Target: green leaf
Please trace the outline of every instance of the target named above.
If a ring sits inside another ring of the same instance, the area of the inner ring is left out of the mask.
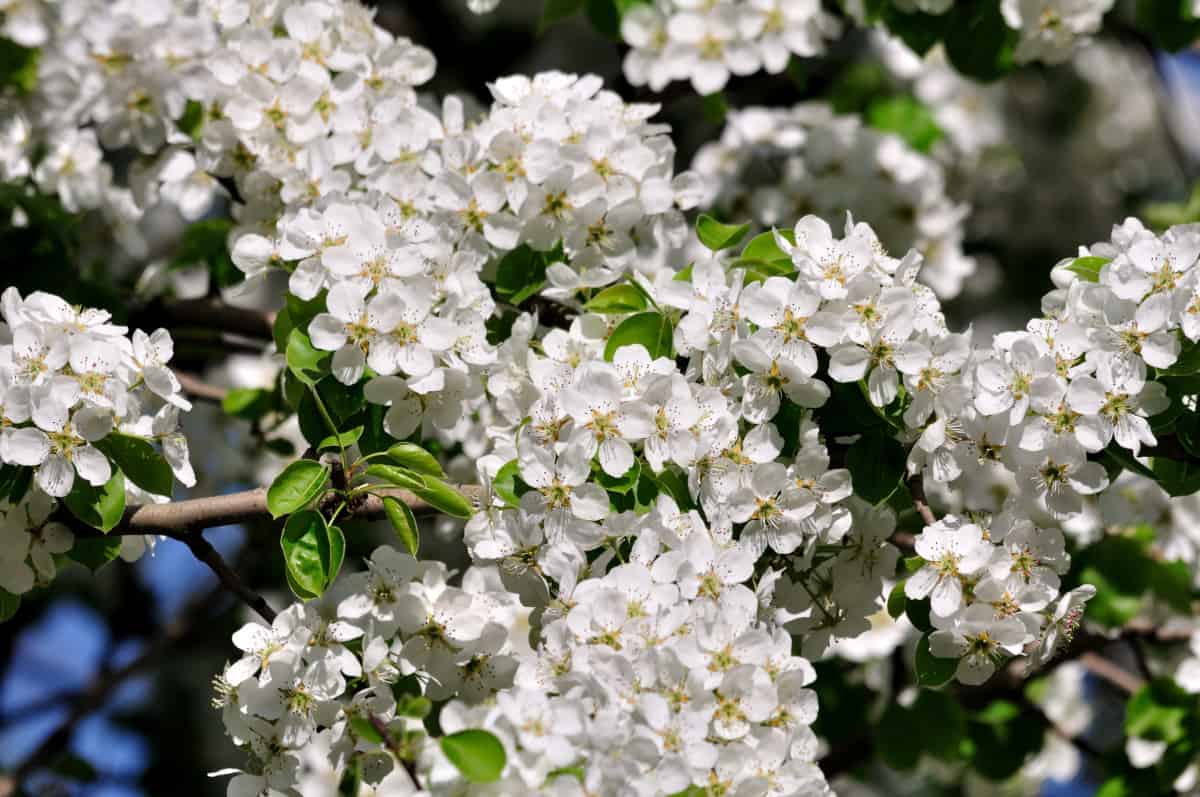
[[[1174,497],[1180,497],[1189,496],[1200,491],[1200,462],[1185,462],[1156,456],[1153,461],[1152,470],[1159,485],[1170,495]]]
[[[703,114],[706,120],[714,124],[722,124],[724,123],[729,110],[728,102],[724,92],[719,91],[714,93],[706,95],[702,97],[702,108]]]
[[[181,116],[176,122],[177,128],[194,141],[198,141],[201,133],[205,115],[204,105],[198,101],[189,99]]]
[[[920,639],[917,646],[915,656],[915,670],[919,685],[936,688],[948,683],[954,676],[959,662],[957,658],[940,658],[931,653],[929,643],[929,634],[925,634]]]
[[[519,305],[527,299],[537,294],[545,286],[547,265],[563,260],[561,245],[550,252],[539,252],[524,244],[505,255],[497,266],[495,287],[498,296],[513,305]]]
[[[906,13],[898,10],[889,3],[882,10],[881,17],[891,32],[899,37],[919,55],[925,55],[946,33],[950,14],[932,14],[921,12]]]
[[[1111,259],[1095,256],[1084,256],[1076,258],[1066,269],[1078,275],[1082,279],[1089,282],[1098,282],[1101,270]]]
[[[607,342],[604,355],[606,360],[611,362],[619,349],[624,346],[639,344],[644,346],[652,359],[660,357],[671,357],[673,353],[673,341],[674,329],[670,321],[664,316],[656,312],[644,312],[631,316],[620,323],[612,333]]]
[[[412,490],[425,487],[425,480],[421,475],[400,467],[380,464],[374,464],[367,467],[366,474],[371,477],[378,479],[405,489]]]
[[[1200,343],[1184,340],[1179,357],[1169,368],[1161,370],[1159,374],[1166,377],[1183,376],[1189,376],[1200,373]]]
[[[289,333],[286,351],[286,361],[290,371],[306,385],[313,386],[330,373],[331,353],[315,349],[306,333],[299,328],[295,328]]]
[[[509,506],[515,508],[519,506],[520,497],[532,488],[521,479],[517,460],[513,459],[506,463],[498,470],[493,482],[493,491]]]
[[[895,585],[889,594],[886,605],[888,613],[894,620],[899,618],[905,611],[908,599],[904,591],[904,583],[900,582]]]
[[[94,572],[118,556],[122,546],[121,537],[98,537],[76,538],[74,545],[68,554],[69,558],[87,567]]]
[[[448,515],[465,519],[470,517],[474,511],[470,502],[465,496],[443,481],[436,478],[427,476],[424,480],[424,488],[413,488],[412,492],[440,511]]]
[[[390,496],[385,496],[382,500],[385,512],[397,535],[407,551],[414,557],[418,555],[420,543],[419,532],[415,517],[407,505]]]
[[[1044,725],[1033,713],[1023,713],[1010,701],[996,700],[968,720],[968,734],[972,743],[971,763],[974,769],[987,778],[998,781],[1008,778],[1022,766],[1027,758],[1041,748],[1044,740]]]
[[[584,0],[544,0],[542,13],[538,28],[539,35],[549,27],[578,13],[584,7]]]
[[[1166,0],[1138,0],[1136,11],[1136,19],[1138,27],[1145,31],[1158,47],[1170,51],[1181,50],[1193,44],[1200,36],[1200,22],[1184,12],[1179,3],[1173,3]]]
[[[7,38],[0,38],[0,89],[12,88],[20,95],[27,95],[33,91],[37,83],[40,50],[23,46]]]
[[[124,477],[121,471],[114,469],[112,476],[106,484],[98,487],[93,486],[77,475],[71,491],[64,500],[72,514],[86,524],[103,532],[108,532],[122,520],[125,508],[125,486]]]
[[[344,554],[344,538],[338,527],[328,527],[321,514],[311,509],[293,513],[288,519],[282,532],[280,542],[290,583],[298,584],[303,594],[297,593],[302,599],[321,595],[332,581],[340,568]]]
[[[868,107],[866,117],[868,124],[878,130],[896,134],[918,152],[928,153],[936,142],[943,138],[943,133],[929,108],[910,95],[902,94],[876,100]]]
[[[585,304],[585,310],[601,314],[621,314],[638,312],[646,309],[647,303],[642,293],[630,284],[618,284],[603,290]]]
[[[262,417],[271,409],[273,391],[262,388],[238,388],[229,391],[221,402],[223,412],[228,415],[252,421]]]
[[[432,701],[427,697],[420,695],[407,695],[402,698],[397,700],[396,713],[400,716],[409,717],[415,719],[423,719],[429,715],[433,707]]]
[[[750,229],[750,224],[732,225],[724,224],[705,214],[701,214],[697,220],[696,229],[699,239],[706,247],[714,252],[737,246],[742,240]]]
[[[641,471],[639,463],[636,459],[632,466],[623,474],[617,477],[609,476],[597,463],[593,468],[593,479],[608,492],[623,495],[634,489],[638,482]]]
[[[363,426],[357,426],[353,428],[335,435],[328,435],[319,442],[316,447],[318,451],[331,450],[338,450],[349,447],[356,443],[363,433]]]
[[[12,504],[20,503],[26,494],[32,482],[33,468],[20,466],[12,464],[5,464],[0,469],[0,501],[7,499]]]
[[[21,602],[21,597],[0,588],[0,623],[5,622],[12,618],[18,612]]]
[[[978,0],[970,3],[957,3],[947,15],[944,43],[946,53],[953,66],[964,75],[984,82],[995,80],[1012,69],[1014,52],[1019,38],[1018,32],[1007,27],[1001,13],[999,0]]]
[[[846,456],[846,464],[851,473],[854,492],[864,499],[874,504],[883,503],[902,484],[905,474],[906,458],[903,446],[890,436],[880,431],[869,431],[850,447]]]
[[[440,478],[445,475],[437,459],[422,447],[411,443],[403,442],[391,446],[388,450],[389,457],[399,465],[415,472]]]
[[[906,600],[905,613],[912,625],[920,631],[927,633],[933,630],[932,624],[930,620],[930,600],[928,598],[920,600]]]
[[[1171,679],[1159,678],[1151,681],[1142,687],[1127,703],[1124,725],[1126,735],[1150,740],[1172,743],[1183,737],[1186,732],[1185,722],[1190,714],[1196,711],[1196,699],[1184,691]]]
[[[232,220],[227,218],[211,218],[192,223],[184,231],[177,254],[170,262],[169,267],[175,269],[199,265],[205,265],[219,287],[227,287],[244,280],[244,274],[233,264],[228,245],[228,238],[233,225]]]
[[[274,519],[304,508],[320,495],[329,477],[330,470],[328,466],[312,460],[299,460],[288,465],[276,478],[267,490],[267,506]]]
[[[875,740],[882,761],[893,769],[904,771],[913,769],[919,761],[922,748],[922,736],[914,724],[910,710],[896,703],[889,703],[878,723]]]
[[[488,731],[476,729],[469,729],[445,736],[440,741],[441,749],[448,759],[470,783],[490,783],[498,780],[506,765],[506,754],[503,746],[497,737]]]
[[[350,725],[355,735],[360,739],[372,744],[383,744],[384,738],[378,729],[369,717],[356,715],[352,715],[350,719]]]
[[[148,492],[169,497],[172,495],[174,478],[170,466],[165,459],[146,439],[117,432],[113,432],[92,444],[117,465],[129,480]]]
[[[740,259],[747,260],[764,261],[768,263],[775,263],[779,261],[785,261],[791,268],[791,257],[778,246],[774,232],[768,231],[754,237],[741,252]],[[794,233],[789,230],[784,230],[779,233],[788,240],[794,239]]]

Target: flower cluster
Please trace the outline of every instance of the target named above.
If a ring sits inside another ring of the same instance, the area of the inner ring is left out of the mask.
[[[825,102],[810,102],[787,109],[755,107],[730,113],[720,140],[702,146],[692,167],[704,177],[708,194],[703,205],[720,209],[731,218],[749,218],[763,228],[785,225],[804,213],[814,213],[835,224],[848,212],[870,225],[886,248],[901,252],[914,247],[925,257],[921,278],[943,298],[954,298],[975,270],[975,260],[962,252],[963,224],[970,208],[948,196],[943,168],[937,161],[912,149],[900,138],[864,126],[858,116],[835,114]]]
[[[385,545],[373,553],[364,571],[345,577],[319,601],[294,605],[277,615],[270,626],[251,622],[234,634],[233,642],[243,654],[214,680],[215,700],[231,738],[250,753],[250,763],[230,781],[230,794],[257,794],[268,788],[284,792],[296,784],[303,750],[320,732],[331,760],[339,766],[360,751],[368,754],[363,766],[366,782],[377,783],[392,772],[393,758],[378,744],[382,733],[400,738],[419,724],[420,712],[406,714],[396,697],[417,697],[421,688],[433,700],[453,696],[477,702],[510,685],[517,666],[509,639],[522,611],[514,596],[500,588],[494,573],[472,568],[458,587],[447,584],[448,571],[441,562],[422,562]],[[406,693],[402,681],[413,685]]]
[[[792,654],[791,634],[769,619],[750,585],[756,569],[752,549],[726,540],[696,522],[690,529],[666,525],[660,512],[655,520],[641,524],[627,561],[575,586],[567,613],[543,625],[539,654],[523,659],[513,690],[499,694],[494,708],[451,703],[441,714],[445,731],[479,726],[494,732],[511,752],[500,787],[505,793],[541,787],[562,771],[578,767],[580,786],[590,793],[674,794],[694,787],[734,793],[747,787],[783,794],[823,795],[831,793],[814,761],[818,742],[809,726],[817,714],[816,694],[806,687],[817,677],[808,661]],[[434,793],[458,793],[463,779],[441,754],[432,748],[425,759],[429,772],[424,785]]]
[[[0,537],[0,587],[14,594],[26,593],[38,582],[48,582],[56,573],[52,555],[70,551],[74,536],[64,524],[50,519],[58,501],[84,485],[96,488],[108,484],[116,471],[107,446],[118,437],[142,445],[157,444],[175,479],[188,486],[195,483],[186,440],[179,428],[179,413],[191,408],[168,364],[174,352],[171,337],[165,329],[149,334],[112,324],[109,312],[71,306],[56,296],[40,292],[22,298],[14,287],[0,295],[0,341],[0,426],[0,462],[6,474],[5,516]],[[167,501],[170,496],[148,493],[130,480],[115,487],[138,502]]]
[[[814,0],[720,0],[716,2],[696,2],[692,0],[661,0],[655,3],[638,3],[631,6],[621,19],[621,37],[632,48],[624,59],[624,74],[632,85],[647,85],[656,93],[675,80],[690,80],[696,92],[704,96],[720,91],[732,75],[745,76],[763,70],[773,74],[782,73],[793,56],[810,57],[825,51],[827,43],[841,34],[841,22]]]
[[[1019,36],[1014,56],[1018,63],[1039,62],[1054,64],[1067,60],[1082,42],[1099,32],[1104,15],[1112,9],[1115,0],[1001,0],[1000,10],[1007,27],[1018,32]],[[898,7],[905,12],[917,11],[937,15],[946,14],[965,0],[895,0]]]

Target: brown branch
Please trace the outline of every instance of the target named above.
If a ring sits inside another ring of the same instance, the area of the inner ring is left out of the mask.
[[[205,529],[234,524],[270,519],[265,487],[234,493],[128,508],[123,519],[106,535],[162,535],[184,540]],[[384,496],[399,499],[416,513],[434,510],[430,504],[408,491],[397,488],[380,488],[377,495],[367,496],[362,502],[348,506],[342,515],[363,519],[377,519],[385,516],[382,500]],[[59,518],[83,536],[96,536],[99,532],[84,525],[69,514],[60,514]],[[476,502],[480,493],[480,487],[468,485],[456,488],[471,500]]]
[[[938,521],[928,502],[924,487],[922,474],[918,471],[905,481],[912,498],[913,505],[927,527],[933,525]]]
[[[385,722],[375,714],[369,714],[368,718],[371,725],[382,737],[386,746],[409,776],[414,786],[420,791],[421,784],[416,771],[416,767],[412,757],[402,744],[397,742],[390,732]]]
[[[173,330],[182,327],[196,327],[233,333],[266,341],[273,340],[274,312],[236,307],[214,298],[195,299],[154,302],[134,313],[130,320],[132,326],[143,328],[153,328],[164,327]]]
[[[209,567],[217,577],[224,588],[233,594],[270,624],[275,620],[276,613],[262,596],[250,589],[224,560],[216,549],[199,533],[191,533],[178,538],[186,544],[197,559]]]
[[[175,370],[174,372],[185,393],[189,398],[218,403],[222,402],[228,393],[228,389],[204,382],[199,376],[182,370]]]
[[[1132,694],[1138,691],[1145,683],[1142,678],[1126,670],[1095,652],[1089,652],[1082,655],[1079,659],[1080,663],[1092,674],[1106,681],[1126,693]]]

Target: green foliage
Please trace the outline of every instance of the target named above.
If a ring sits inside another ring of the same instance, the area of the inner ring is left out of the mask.
[[[1194,185],[1188,198],[1180,202],[1152,202],[1143,206],[1139,215],[1143,218],[1147,225],[1160,232],[1172,226],[1200,221],[1200,181]]]
[[[164,458],[150,442],[143,438],[118,432],[113,432],[93,444],[121,470],[130,481],[148,492],[169,497],[172,495],[174,479],[170,466]]]
[[[657,312],[644,312],[631,316],[620,323],[609,338],[605,348],[604,356],[607,361],[612,361],[617,351],[623,346],[639,344],[645,347],[651,358],[668,357],[673,356],[673,339],[674,329],[670,320],[665,316]]]
[[[29,467],[18,466],[10,463],[0,466],[0,500],[6,500],[12,504],[17,504],[23,499],[32,483],[33,469]]]
[[[1035,713],[1023,711],[1014,703],[997,699],[969,718],[968,725],[969,748],[971,765],[980,774],[989,779],[999,781],[1008,778],[1020,768],[1028,757],[1040,750],[1044,740],[1044,726]]]
[[[445,736],[440,741],[441,749],[448,759],[470,783],[490,783],[498,780],[506,764],[506,754],[503,746],[497,737],[488,731],[476,729],[469,729]]]
[[[363,426],[356,426],[344,432],[327,436],[319,441],[316,446],[318,451],[335,450],[339,450],[349,447],[358,441],[363,433]]]
[[[400,466],[418,473],[440,478],[445,475],[437,459],[422,447],[411,443],[403,442],[389,447],[388,452],[389,457]]]
[[[302,509],[316,499],[322,492],[329,478],[330,472],[329,466],[312,460],[302,459],[290,464],[277,476],[268,489],[267,496],[267,506],[273,518],[278,518]]]
[[[966,717],[955,698],[945,693],[921,690],[912,705],[905,707],[897,703],[890,704],[882,716],[876,730],[876,743],[882,760],[894,769],[905,770],[915,767],[923,753],[945,760],[953,760],[959,756],[961,744],[966,735],[967,726]]]
[[[499,298],[513,305],[519,305],[527,299],[537,294],[546,284],[546,270],[548,266],[563,259],[563,252],[560,245],[550,252],[539,252],[524,244],[505,255],[500,261],[497,267],[495,282],[496,293]]]
[[[553,25],[578,13],[584,7],[584,0],[543,0],[543,9],[538,27],[539,34],[545,32],[545,30]]]
[[[345,543],[343,534],[338,527],[328,525],[320,513],[312,510],[304,510],[291,515],[285,525],[280,540],[289,583],[296,595],[303,600],[319,597],[335,579],[344,559]]]
[[[285,354],[288,368],[300,381],[309,386],[314,386],[330,373],[331,353],[317,349],[313,345],[308,335],[299,328],[294,328],[288,335]]]
[[[1184,49],[1200,39],[1200,22],[1190,12],[1190,6],[1180,0],[1138,0],[1136,10],[1137,25],[1146,33],[1158,48],[1173,51]]]
[[[905,613],[908,599],[904,591],[904,583],[900,582],[894,585],[887,599],[886,606],[889,616],[895,620]]]
[[[702,244],[712,251],[716,252],[737,246],[748,232],[750,227],[749,223],[737,225],[725,224],[706,214],[700,214],[696,224],[696,232]]]
[[[68,556],[72,560],[78,562],[94,572],[118,557],[122,546],[121,537],[88,537],[86,538],[77,538]]]
[[[410,488],[413,493],[435,508],[447,515],[464,519],[469,518],[474,511],[470,501],[461,493],[445,482],[432,476],[424,476],[422,487]]]
[[[944,36],[946,54],[952,65],[964,75],[984,82],[995,80],[1011,70],[1014,65],[1013,57],[1019,35],[1016,31],[1007,27],[1001,14],[999,0],[977,0],[971,3],[956,3],[948,14]]]
[[[262,388],[237,388],[229,391],[221,401],[222,411],[231,416],[253,421],[260,419],[268,412],[275,408],[275,392]]]
[[[958,659],[952,658],[942,658],[931,654],[928,632],[922,636],[917,645],[915,655],[914,667],[918,683],[923,686],[936,688],[945,685],[953,678],[958,666]]]
[[[424,486],[424,479],[418,474],[407,469],[389,465],[373,464],[366,469],[367,475],[405,489],[413,490]]]
[[[905,475],[906,457],[904,447],[888,434],[876,429],[866,433],[848,449],[846,457],[846,465],[851,474],[855,493],[866,500],[876,504],[884,502],[900,487]]]
[[[513,459],[506,463],[498,470],[493,482],[493,490],[509,507],[519,507],[520,496],[532,488],[521,479],[517,460]]]
[[[184,231],[179,250],[168,266],[173,269],[201,264],[206,266],[218,286],[225,287],[241,282],[244,278],[243,273],[232,263],[227,242],[234,222],[229,218],[213,218],[194,222]]]
[[[19,609],[21,602],[21,596],[13,594],[4,589],[0,589],[0,623],[5,622],[13,617]]]
[[[705,119],[712,123],[717,125],[724,124],[729,110],[728,102],[724,92],[719,91],[702,97],[702,111]]]
[[[0,38],[0,92],[11,89],[19,95],[27,95],[33,91],[37,83],[40,49],[25,47],[7,38]]]
[[[123,474],[116,468],[107,484],[94,487],[76,474],[72,489],[63,501],[74,516],[86,524],[103,532],[108,532],[122,520],[125,508],[125,483]]]
[[[1101,270],[1111,259],[1094,256],[1083,256],[1075,259],[1066,269],[1074,273],[1084,280],[1090,282],[1098,282]]]
[[[585,307],[588,311],[601,314],[620,314],[640,312],[647,308],[647,304],[644,294],[632,285],[626,284],[617,284],[603,290],[587,302]]]
[[[385,496],[382,500],[385,512],[398,537],[405,549],[414,557],[418,555],[420,544],[419,530],[414,516],[410,508],[405,504],[389,496]]]
[[[876,100],[867,108],[866,119],[871,126],[879,130],[896,134],[917,151],[928,153],[936,142],[945,136],[929,109],[923,104],[910,95],[901,94]]]
[[[1089,619],[1110,627],[1120,627],[1136,616],[1148,598],[1153,597],[1184,613],[1191,613],[1192,589],[1186,565],[1161,560],[1152,547],[1156,536],[1153,527],[1144,525],[1120,534],[1110,534],[1073,556],[1072,569],[1080,582],[1096,585],[1097,595],[1087,604],[1086,613]]]
[[[1124,730],[1127,735],[1172,744],[1189,733],[1189,726],[1194,726],[1197,719],[1197,697],[1184,691],[1173,680],[1160,678],[1152,680],[1143,686],[1127,703]]]

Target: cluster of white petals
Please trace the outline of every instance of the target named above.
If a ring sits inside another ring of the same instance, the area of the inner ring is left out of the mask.
[[[705,144],[698,152],[692,168],[704,178],[708,192],[703,205],[720,209],[728,218],[751,219],[760,227],[784,226],[803,214],[814,213],[835,224],[849,211],[872,227],[882,243],[893,252],[916,248],[925,258],[920,278],[942,298],[954,298],[975,270],[975,260],[962,252],[963,225],[970,208],[948,196],[944,168],[934,159],[914,150],[899,137],[866,127],[857,115],[838,115],[824,102],[809,102],[789,109],[754,107],[731,113],[719,140]]]
[[[339,768],[359,752],[365,782],[376,784],[393,774],[394,759],[380,743],[382,733],[398,739],[420,725],[421,714],[396,699],[414,696],[422,686],[428,698],[480,701],[511,685],[516,663],[510,638],[523,612],[514,596],[500,588],[494,571],[472,568],[456,587],[447,583],[448,571],[441,562],[421,562],[388,546],[374,551],[365,570],[345,577],[318,601],[289,606],[268,625],[250,622],[232,637],[242,656],[214,679],[217,705],[231,738],[249,754],[245,771],[235,771],[228,790],[231,795],[285,794],[299,780],[304,749],[319,736],[332,763]],[[407,693],[396,686],[405,680],[418,685]]]
[[[40,292],[22,298],[14,287],[0,295],[0,463],[7,477],[0,536],[0,589],[19,595],[54,578],[56,567],[53,555],[70,551],[75,537],[67,526],[52,517],[59,501],[84,485],[101,488],[114,477],[114,464],[102,449],[114,433],[153,445],[169,465],[175,479],[187,486],[196,483],[186,440],[179,427],[179,414],[192,406],[182,397],[180,384],[168,364],[173,355],[173,341],[163,328],[151,334],[112,324],[109,312],[71,306],[56,296]],[[131,503],[168,501],[170,496],[149,493],[126,479],[121,489]]]

